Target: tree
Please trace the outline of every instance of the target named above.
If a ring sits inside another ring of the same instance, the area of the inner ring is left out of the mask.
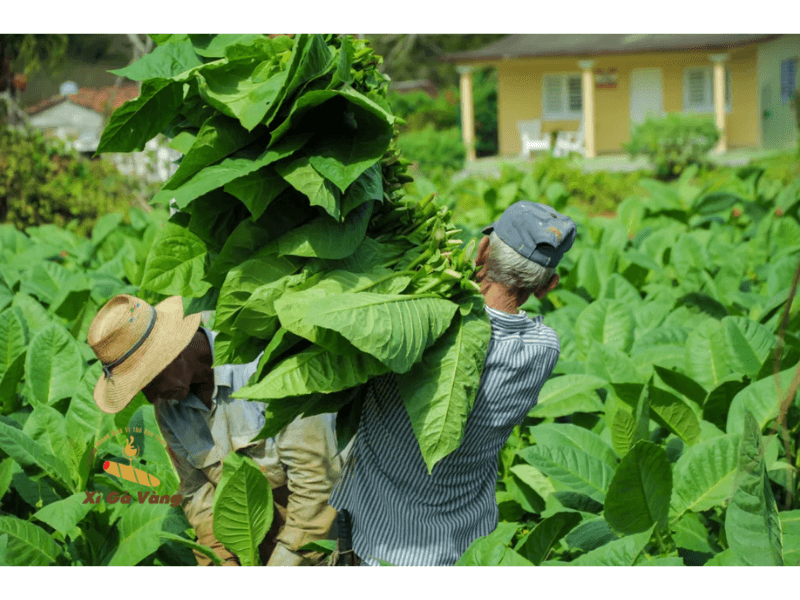
[[[153,39],[149,35],[131,34],[126,34],[132,46],[132,57],[131,64],[139,60],[144,55],[152,51],[154,47]]]
[[[440,90],[455,87],[455,90],[445,92],[446,97],[454,91],[457,97],[460,78],[453,63],[444,63],[439,59],[446,54],[476,49],[507,36],[491,34],[461,35],[425,35],[417,34],[397,35],[367,35],[377,53],[384,56],[383,71],[395,81],[425,79],[433,81]],[[497,97],[497,83],[496,70],[490,68],[475,71],[473,75],[476,143],[477,156],[490,156],[498,153]],[[456,104],[456,122],[460,123],[460,104]]]
[[[507,36],[500,34],[471,34],[465,35],[443,34],[430,35],[422,34],[395,34],[381,35],[365,34],[378,55],[384,56],[383,71],[395,81],[423,79],[430,79],[439,87],[447,87],[458,84],[459,79],[454,64],[440,62],[441,56],[451,53],[476,49]]]
[[[133,34],[126,34],[127,37],[131,44],[132,50],[130,64],[137,62],[143,56],[151,52],[154,47],[154,43],[151,37],[147,35]],[[112,105],[116,98],[117,90],[120,86],[124,77],[118,76],[115,81],[114,88],[110,101]],[[141,92],[141,81],[138,88]],[[110,115],[106,116],[107,121]]]
[[[21,68],[25,75],[30,75],[44,69],[51,71],[56,70],[62,64],[66,54],[68,39],[67,34],[0,34],[0,54],[3,58],[4,65],[7,61],[17,72]]]
[[[55,71],[62,65],[66,54],[68,39],[66,34],[0,34],[0,98],[4,101],[9,122],[20,120],[24,122],[28,119],[16,104],[15,91],[23,85],[27,77],[41,70]]]
[[[67,51],[68,56],[75,59],[83,61],[97,62],[108,57],[113,51],[116,41],[120,34],[68,34],[69,41]]]

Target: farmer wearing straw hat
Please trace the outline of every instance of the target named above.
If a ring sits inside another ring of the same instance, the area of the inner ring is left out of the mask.
[[[124,409],[140,390],[155,407],[155,415],[181,482],[182,507],[200,542],[214,549],[227,565],[238,565],[237,559],[213,535],[213,497],[222,474],[222,461],[231,451],[239,451],[253,458],[263,471],[274,493],[275,518],[260,551],[269,566],[311,564],[317,556],[298,551],[306,543],[327,538],[337,512],[326,503],[342,465],[336,453],[335,433],[330,414],[294,420],[274,438],[251,443],[265,422],[265,404],[229,397],[246,383],[256,370],[259,358],[248,364],[213,366],[215,333],[200,326],[200,313],[184,317],[182,299],[176,295],[154,306],[138,298],[126,294],[114,296],[98,313],[88,331],[88,341],[104,368],[94,390],[95,403],[105,413],[117,413]],[[205,556],[196,552],[199,564],[211,564]]]

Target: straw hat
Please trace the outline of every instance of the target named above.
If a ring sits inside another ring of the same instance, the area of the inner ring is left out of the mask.
[[[103,365],[103,373],[95,387],[93,395],[97,406],[104,412],[113,414],[122,411],[134,396],[174,360],[189,343],[200,325],[201,314],[194,314],[184,318],[183,304],[180,296],[170,297],[154,307],[139,298],[123,294],[116,296],[107,302],[95,317],[88,331],[88,343]]]

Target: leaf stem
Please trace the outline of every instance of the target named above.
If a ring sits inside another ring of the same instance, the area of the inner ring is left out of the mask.
[[[412,270],[420,264],[421,264],[430,258],[433,254],[433,250],[429,248],[409,265],[406,270]]]
[[[654,531],[655,535],[659,548],[659,552],[662,556],[668,554],[668,551],[664,540],[658,527]]]
[[[426,231],[431,228],[432,228],[439,218],[438,215],[434,215],[421,223],[417,224],[412,223],[411,227],[403,231],[403,235],[407,236],[411,236],[419,232]]]
[[[414,295],[420,294],[426,292],[442,283],[440,280],[435,280],[420,288],[414,292]]]

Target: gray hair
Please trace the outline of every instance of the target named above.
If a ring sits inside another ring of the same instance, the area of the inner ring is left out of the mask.
[[[490,235],[490,242],[489,255],[486,263],[487,269],[486,277],[490,280],[510,288],[532,290],[547,283],[554,273],[554,269],[550,267],[545,267],[521,255],[500,239],[496,232],[492,231]]]

